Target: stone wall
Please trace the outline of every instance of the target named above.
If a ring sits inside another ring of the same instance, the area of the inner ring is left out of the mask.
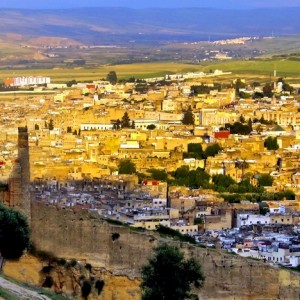
[[[32,207],[32,237],[34,242],[39,249],[52,252],[55,256],[66,258],[75,258],[89,262],[94,266],[104,268],[117,276],[126,276],[131,279],[139,277],[141,266],[145,264],[152,253],[152,249],[160,243],[167,241],[162,239],[154,232],[142,233],[133,232],[126,227],[112,225],[100,220],[97,214],[90,214],[81,210],[75,211],[47,206],[33,202]],[[177,244],[186,255],[195,257],[201,264],[206,277],[205,286],[200,292],[200,299],[237,299],[241,300],[252,299],[299,299],[300,291],[300,274],[254,260],[244,258],[218,250],[205,249],[182,243],[171,241],[166,242]],[[120,237],[113,241],[112,233],[119,233]]]

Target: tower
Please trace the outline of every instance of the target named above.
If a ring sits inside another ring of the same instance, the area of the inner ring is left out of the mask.
[[[15,162],[12,174],[10,176],[8,184],[10,206],[15,208],[19,210],[26,215],[29,220],[31,216],[31,205],[29,187],[30,182],[29,161],[28,131],[27,127],[18,127],[18,158]]]

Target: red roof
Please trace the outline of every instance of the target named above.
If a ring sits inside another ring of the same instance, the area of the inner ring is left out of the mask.
[[[230,131],[221,131],[217,132],[214,132],[214,138],[219,139],[227,139],[229,137],[230,133]]]

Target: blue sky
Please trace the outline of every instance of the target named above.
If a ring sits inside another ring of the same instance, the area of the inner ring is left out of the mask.
[[[80,0],[82,1],[74,0],[4,0],[0,0],[0,8],[23,8],[36,9],[59,8],[86,7],[129,7],[134,8],[157,7],[204,7],[229,8],[243,9],[246,8],[275,7],[300,7],[300,0]]]

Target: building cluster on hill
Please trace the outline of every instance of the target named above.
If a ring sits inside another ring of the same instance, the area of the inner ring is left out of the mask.
[[[153,230],[161,225],[195,237],[199,240],[211,245],[210,237],[215,235],[224,248],[234,248],[237,253],[282,263],[298,265],[297,226],[299,222],[300,152],[300,123],[299,98],[294,88],[280,79],[277,83],[260,86],[257,82],[249,87],[239,78],[230,86],[202,83],[201,79],[190,76],[185,80],[174,77],[156,81],[130,80],[118,83],[104,80],[87,83],[49,84],[39,95],[33,96],[20,95],[14,102],[4,100],[0,114],[0,200],[13,207],[21,190],[16,191],[22,171],[18,159],[18,127],[26,127],[28,132],[30,175],[32,199],[61,207],[97,210],[102,217],[117,220],[133,226]],[[248,227],[261,226],[260,235],[232,233],[232,228]],[[287,237],[276,231],[280,226],[292,228]],[[50,89],[54,94],[46,93]]]

